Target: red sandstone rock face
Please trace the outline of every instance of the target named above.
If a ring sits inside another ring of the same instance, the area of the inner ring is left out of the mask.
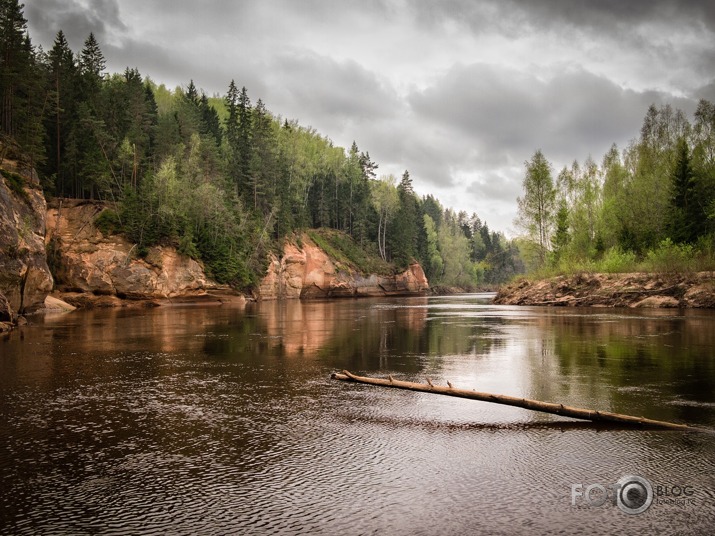
[[[47,222],[48,229],[46,241],[57,238],[60,245],[59,265],[57,269],[58,282],[66,291],[105,296],[134,299],[166,299],[194,295],[198,296],[215,289],[219,287],[206,276],[200,263],[188,257],[181,255],[172,247],[152,247],[144,260],[136,258],[135,247],[122,237],[116,235],[104,236],[93,224],[94,220],[104,207],[93,203],[83,204],[75,202],[65,204],[60,208],[49,208]]]
[[[392,276],[364,275],[340,266],[333,262],[324,251],[311,241],[307,234],[300,237],[301,248],[293,243],[287,243],[280,258],[272,257],[267,272],[258,289],[258,297],[265,300],[276,299],[284,299],[403,295],[423,295],[429,288],[429,283],[420,265],[416,263],[403,273]]]
[[[46,261],[44,237],[46,221],[46,203],[41,190],[33,185],[23,187],[24,195],[15,194],[8,186],[4,177],[0,177],[0,295],[4,295],[12,314],[32,312],[43,306],[45,298],[53,288],[53,279]],[[9,161],[3,165],[12,171],[16,171]],[[25,177],[26,182],[33,184],[32,177]]]

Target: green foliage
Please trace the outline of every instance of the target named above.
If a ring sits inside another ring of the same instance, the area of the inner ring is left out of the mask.
[[[354,269],[363,274],[373,274],[390,275],[395,272],[392,265],[384,261],[374,252],[361,247],[355,240],[345,233],[327,229],[314,229],[307,232],[311,240],[339,263],[350,269]]]
[[[688,244],[674,244],[670,238],[666,238],[654,249],[647,252],[644,264],[649,271],[658,272],[689,272],[694,270],[695,266],[694,255],[695,251],[692,245]]]
[[[631,251],[623,251],[619,246],[614,246],[606,251],[602,258],[597,264],[595,269],[600,272],[611,273],[627,273],[637,270],[637,264],[636,255]]]
[[[179,240],[177,248],[178,252],[194,259],[200,259],[201,255],[195,243],[192,233],[188,231],[183,234],[179,236]]]
[[[4,169],[0,169],[0,173],[5,178],[10,190],[27,203],[30,202],[29,196],[25,190],[26,184],[25,178],[18,174]]]
[[[639,137],[622,154],[614,144],[606,154],[600,168],[589,157],[583,165],[575,161],[570,168],[564,168],[557,178],[559,207],[546,226],[553,250],[549,269],[539,262],[539,252],[543,249],[536,216],[542,204],[537,203],[530,213],[525,212],[527,198],[539,199],[527,187],[540,158],[538,151],[527,167],[524,199],[519,199],[521,222],[529,240],[521,242],[522,255],[532,272],[544,275],[594,270],[607,272],[638,271],[672,272],[705,269],[713,264],[712,244],[715,231],[715,195],[715,106],[703,99],[695,114],[695,123],[691,125],[683,113],[666,105],[659,108],[653,105],[647,111]]]
[[[436,281],[443,275],[444,262],[438,248],[438,235],[434,221],[428,213],[423,215],[427,246],[427,261],[424,267],[425,273],[429,281]]]
[[[105,209],[95,218],[94,223],[95,227],[101,231],[104,235],[111,235],[121,231],[122,227],[122,224],[118,214],[115,210],[109,209]]]
[[[669,236],[675,243],[686,243],[693,244],[702,235],[707,222],[705,206],[701,203],[697,181],[692,169],[688,145],[683,138],[677,145],[677,158],[672,175],[671,192],[667,222]]]
[[[554,257],[554,262],[558,263],[558,261],[570,240],[569,231],[569,212],[565,200],[562,200],[559,205],[556,215],[555,225],[556,229],[552,241],[552,245]]]
[[[477,265],[471,259],[471,249],[469,241],[462,231],[452,210],[446,210],[443,221],[438,231],[438,241],[441,258],[443,259],[443,270],[438,282],[443,285],[470,288],[479,285]]]
[[[541,151],[537,150],[530,161],[525,162],[526,172],[523,182],[524,196],[517,199],[518,205],[518,217],[516,222],[539,247],[538,251],[540,263],[543,264],[549,249],[549,238],[551,233],[552,221],[555,206],[556,192],[552,179],[551,165],[546,159]]]
[[[392,252],[392,260],[400,267],[407,267],[414,259],[416,254],[418,233],[418,226],[421,227],[422,222],[418,221],[417,202],[408,171],[405,171],[397,188],[399,203],[395,218],[394,229],[389,242]]]

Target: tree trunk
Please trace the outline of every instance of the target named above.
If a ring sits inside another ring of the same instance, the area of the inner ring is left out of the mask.
[[[439,394],[507,405],[569,417],[600,422],[607,422],[642,426],[647,428],[664,429],[693,430],[694,428],[685,425],[607,412],[571,407],[560,404],[544,402],[505,395],[500,395],[455,388],[450,385],[446,387],[432,384],[431,380],[427,378],[427,384],[418,383],[396,380],[391,377],[384,379],[357,376],[345,370],[341,373],[334,373],[330,376],[335,379],[386,387]]]

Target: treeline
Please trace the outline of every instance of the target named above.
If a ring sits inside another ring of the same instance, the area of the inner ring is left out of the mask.
[[[0,129],[5,147],[16,141],[28,166],[38,170],[47,196],[103,200],[113,203],[115,210],[105,210],[96,224],[106,232],[124,232],[136,245],[137,255],[145,254],[149,246],[162,243],[175,245],[184,253],[203,261],[215,279],[241,286],[252,285],[263,272],[267,253],[297,229],[326,227],[343,231],[367,250],[402,268],[416,259],[424,266],[433,284],[472,286],[500,282],[522,269],[516,247],[473,215],[455,214],[430,196],[418,198],[406,171],[399,182],[393,177],[377,177],[378,165],[354,143],[348,151],[312,130],[270,113],[260,98],[253,104],[246,89],[231,81],[224,96],[208,96],[190,81],[186,87],[169,90],[128,67],[122,74],[105,74],[106,61],[94,34],[89,34],[80,52],[74,54],[61,30],[48,53],[32,45],[21,5],[15,0],[0,0]]]
[[[707,100],[700,100],[691,122],[681,110],[675,110],[669,105],[658,107],[651,104],[644,119],[639,138],[634,140],[622,151],[614,144],[599,164],[589,157],[581,165],[577,160],[554,176],[553,167],[540,150],[525,164],[524,195],[518,199],[519,215],[516,223],[523,229],[527,238],[523,248],[531,270],[546,269],[568,272],[584,268],[605,271],[711,269],[715,260],[715,106]]]

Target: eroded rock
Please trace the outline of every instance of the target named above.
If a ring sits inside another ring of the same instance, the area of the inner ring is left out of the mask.
[[[46,204],[42,191],[34,184],[33,176],[27,177],[18,174],[17,166],[12,162],[5,161],[2,166],[6,173],[12,174],[13,178],[0,177],[0,290],[15,313],[31,313],[42,307],[46,296],[53,290],[53,280],[47,262],[44,239],[46,226]]]
[[[280,258],[273,256],[270,260],[267,272],[258,289],[258,297],[265,300],[278,299],[302,299],[369,296],[404,295],[421,295],[429,290],[429,284],[421,266],[415,262],[405,272],[392,276],[387,276],[372,274],[363,274],[337,264],[304,233],[299,239],[300,247],[294,242],[287,242]]]
[[[52,249],[59,252],[56,264],[57,283],[65,293],[63,297],[67,302],[79,307],[105,307],[119,305],[122,299],[141,300],[155,300],[205,296],[208,292],[226,288],[207,278],[202,264],[193,259],[179,254],[174,247],[162,246],[151,247],[145,258],[137,258],[135,246],[119,235],[106,236],[93,224],[97,217],[106,207],[102,204],[66,200],[48,209],[47,244],[54,242]]]

